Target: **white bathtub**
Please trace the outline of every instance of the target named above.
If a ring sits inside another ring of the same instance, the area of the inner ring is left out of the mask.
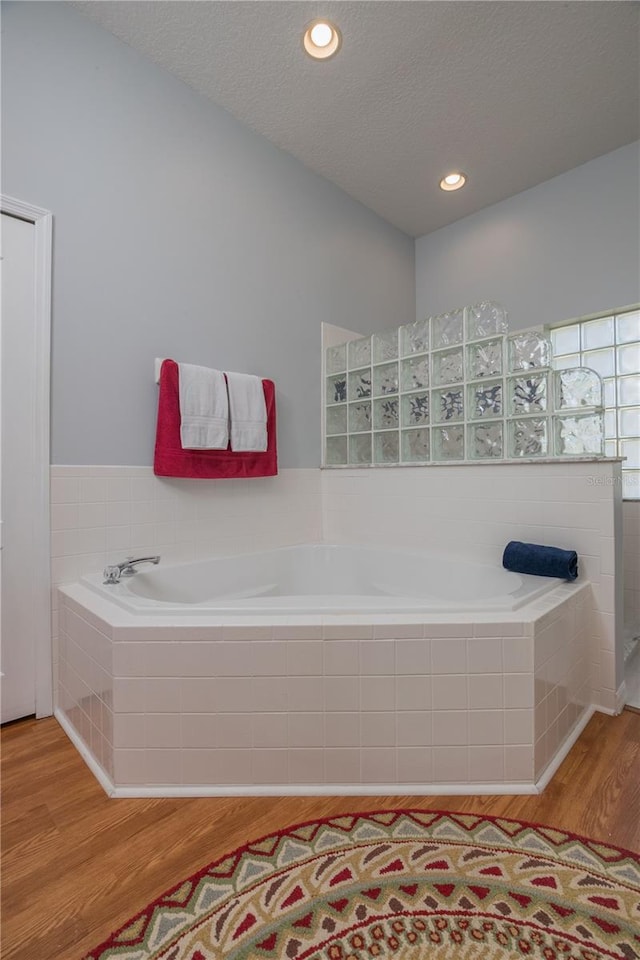
[[[352,614],[490,612],[512,612],[557,587],[563,581],[513,573],[498,567],[462,560],[435,553],[354,546],[317,544],[282,548],[251,554],[225,556],[195,563],[144,568],[119,583],[104,585],[99,575],[81,578],[84,584],[133,613],[148,615],[304,615]]]
[[[96,574],[59,589],[59,655],[56,715],[110,796],[192,796],[258,793],[367,794],[531,793],[540,790],[590,716],[588,641],[591,596],[589,584],[520,576],[495,567],[425,552],[349,546],[305,545],[191,563],[144,568],[112,587]]]

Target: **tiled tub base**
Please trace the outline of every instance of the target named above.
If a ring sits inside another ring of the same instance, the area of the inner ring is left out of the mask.
[[[440,615],[430,623],[415,617],[305,617],[201,623],[175,617],[168,621],[132,616],[77,585],[60,589],[60,665],[56,716],[108,793],[114,796],[152,796],[247,794],[350,794],[535,793],[544,786],[591,715],[587,643],[592,587],[568,583],[507,617],[464,618]]]

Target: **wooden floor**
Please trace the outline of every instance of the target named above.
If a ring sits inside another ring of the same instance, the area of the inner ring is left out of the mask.
[[[402,807],[487,813],[544,823],[635,850],[640,850],[640,715],[626,711],[617,718],[596,714],[542,796],[522,797],[385,797],[170,799],[109,800],[55,720],[27,720],[2,730],[2,960],[77,960],[150,901],[209,862],[249,840],[298,822],[340,813]]]

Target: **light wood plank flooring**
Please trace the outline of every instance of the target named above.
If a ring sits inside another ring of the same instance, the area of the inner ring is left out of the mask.
[[[627,711],[617,718],[596,714],[544,793],[540,796],[416,797],[225,798],[109,800],[55,720],[27,720],[2,730],[2,960],[77,960],[150,901],[209,862],[249,840],[298,822],[340,813],[402,807],[483,813],[544,823],[635,850],[640,850],[640,715]]]

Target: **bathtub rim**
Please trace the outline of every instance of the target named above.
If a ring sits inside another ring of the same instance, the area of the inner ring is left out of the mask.
[[[349,601],[348,607],[358,607],[353,613],[340,609],[340,604],[318,604],[314,609],[314,598],[326,595],[302,595],[309,600],[306,605],[287,602],[287,596],[262,598],[258,595],[239,598],[239,605],[235,610],[233,598],[214,598],[193,603],[167,600],[155,600],[129,589],[128,579],[107,588],[98,572],[82,574],[77,582],[99,597],[132,614],[136,620],[147,617],[157,620],[163,617],[182,617],[199,620],[210,617],[225,622],[227,618],[260,618],[269,623],[281,622],[282,618],[295,618],[296,623],[316,623],[298,618],[353,618],[352,623],[368,622],[371,618],[398,617],[406,616],[426,621],[434,617],[460,619],[467,624],[482,616],[501,621],[504,614],[509,619],[522,619],[519,614],[537,600],[545,597],[570,582],[557,578],[537,577],[505,570],[499,565],[453,555],[448,559],[472,567],[488,568],[519,579],[521,584],[517,589],[473,602],[432,598],[390,595],[386,596],[341,594],[332,595]],[[190,567],[242,557],[254,557],[309,548],[360,550],[384,550],[385,554],[408,560],[415,558],[439,559],[437,551],[415,548],[389,547],[378,544],[330,543],[312,541],[264,549],[217,554],[202,559],[170,563],[163,568],[182,570]],[[148,572],[152,578],[157,568]]]
[[[448,613],[424,610],[419,613],[344,614],[216,615],[207,610],[198,615],[169,613],[149,615],[134,613],[79,581],[58,585],[57,589],[81,609],[80,615],[109,636],[114,628],[145,628],[140,635],[151,635],[151,628],[205,627],[214,630],[237,627],[249,632],[278,627],[319,627],[324,637],[325,627],[329,630],[341,627],[356,629],[367,639],[383,639],[375,636],[375,627],[443,626],[448,629],[446,636],[466,636],[469,624],[509,626],[508,635],[531,635],[536,625],[560,603],[583,589],[591,589],[591,582],[585,578],[570,582],[561,582],[539,597],[515,610],[503,611],[460,611]],[[461,633],[449,632],[460,625]]]

